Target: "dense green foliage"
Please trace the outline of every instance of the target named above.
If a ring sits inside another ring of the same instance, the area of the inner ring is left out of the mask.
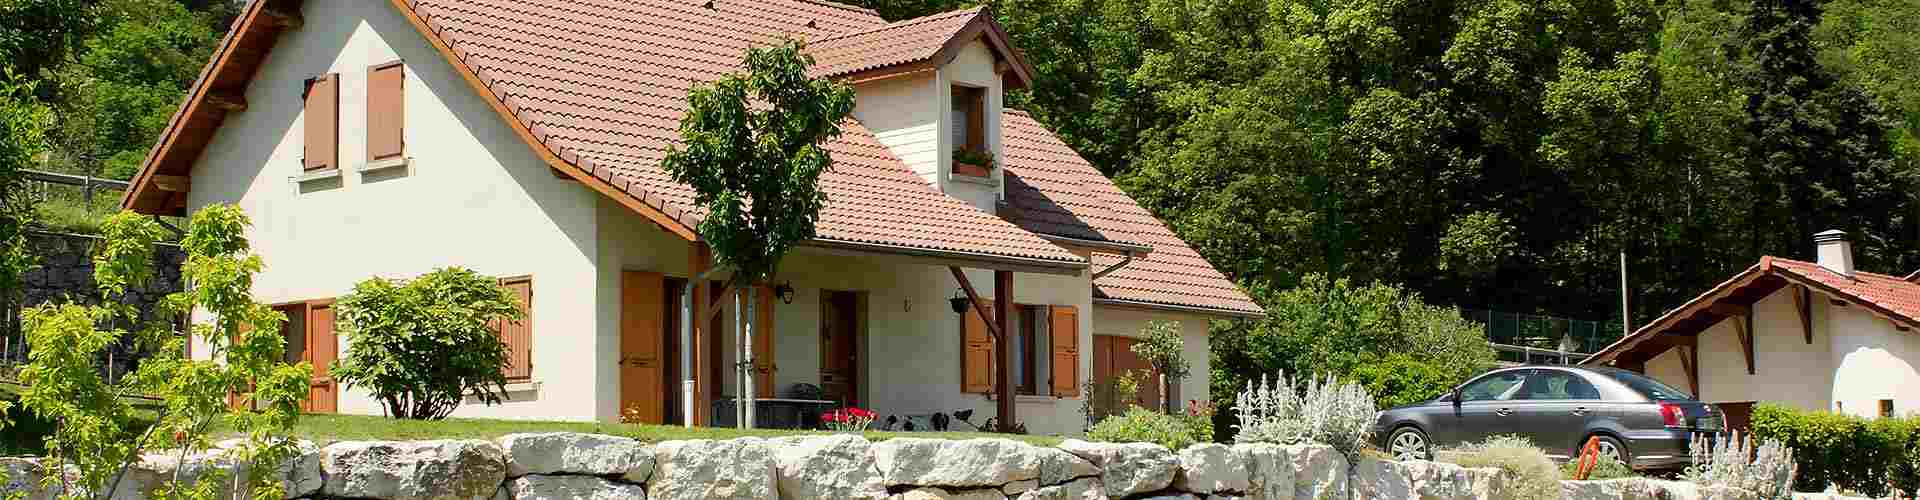
[[[0,307],[10,307],[21,285],[20,277],[34,261],[25,244],[23,230],[37,218],[33,201],[26,189],[22,171],[37,166],[46,147],[47,109],[32,98],[32,84],[21,80],[13,70],[0,63]]]
[[[280,328],[285,316],[250,299],[251,277],[263,265],[242,236],[248,221],[236,207],[217,205],[200,210],[182,246],[189,256],[183,272],[192,288],[166,297],[153,320],[141,324],[133,306],[124,301],[126,294],[154,277],[148,262],[164,230],[149,217],[124,211],[103,222],[104,243],[94,256],[98,305],[49,304],[27,310],[25,332],[30,347],[28,364],[20,368],[20,405],[32,414],[26,428],[5,427],[6,434],[45,435],[44,450],[51,463],[75,466],[78,491],[107,492],[115,487],[114,478],[142,448],[175,448],[182,454],[211,447],[209,429],[221,423],[247,438],[225,453],[236,460],[278,464],[296,451],[286,436],[299,415],[299,404],[307,395],[310,367],[286,363]],[[182,482],[176,477],[163,486],[168,498],[211,498],[216,490],[259,491],[263,496],[278,496],[278,482],[265,481],[273,468],[260,467],[234,478],[211,472]],[[103,380],[97,364],[101,350],[129,338],[147,356],[135,372],[119,381]],[[209,356],[200,360],[185,359],[185,339],[173,332],[174,318],[193,310],[207,311],[210,321],[193,325],[193,333],[204,341]],[[153,396],[164,402],[156,421],[135,410],[126,398],[135,394]],[[49,485],[60,485],[61,477],[47,477]]]
[[[1249,381],[1252,374],[1280,372],[1337,375],[1364,385],[1383,407],[1434,398],[1470,376],[1493,365],[1494,354],[1487,345],[1479,325],[1462,319],[1457,310],[1425,304],[1417,294],[1399,287],[1379,284],[1357,286],[1344,279],[1335,280],[1311,274],[1296,288],[1272,296],[1266,318],[1245,328],[1215,329],[1212,341],[1212,393],[1215,401],[1228,401]]]
[[[405,282],[376,278],[363,281],[336,303],[338,327],[349,343],[346,353],[329,372],[344,385],[369,389],[390,417],[413,419],[444,419],[469,396],[491,405],[500,402],[505,392],[505,369],[509,367],[508,348],[496,326],[525,320],[516,296],[493,279],[463,268],[445,268]]]
[[[832,80],[809,78],[806,71],[814,62],[798,41],[787,40],[767,48],[749,48],[744,60],[745,72],[726,76],[709,85],[696,85],[688,94],[689,109],[679,126],[681,140],[661,162],[661,166],[674,180],[694,187],[696,203],[708,211],[698,230],[713,249],[717,266],[733,271],[731,281],[744,285],[768,280],[791,247],[814,237],[817,216],[827,197],[817,186],[818,177],[833,163],[823,144],[841,135],[841,122],[851,114],[854,101],[852,88]]]
[[[1799,472],[1793,488],[1798,491],[1824,491],[1829,484],[1870,497],[1884,497],[1890,494],[1890,486],[1911,497],[1920,486],[1920,417],[1870,419],[1834,413],[1802,411],[1764,402],[1755,407],[1751,414],[1750,429],[1754,440],[1776,439],[1793,449]]]
[[[1631,478],[1639,476],[1623,462],[1609,454],[1600,454],[1597,459],[1594,467],[1589,473],[1585,480],[1601,481],[1605,480]],[[1570,460],[1560,466],[1562,479],[1573,480],[1579,464],[1579,460]]]
[[[1176,451],[1196,443],[1207,443],[1213,440],[1211,425],[1194,425],[1195,421],[1201,421],[1205,419],[1189,419],[1185,414],[1169,414],[1134,406],[1123,414],[1108,417],[1096,424],[1086,432],[1087,438],[1093,441],[1122,443],[1140,442],[1157,444]]]

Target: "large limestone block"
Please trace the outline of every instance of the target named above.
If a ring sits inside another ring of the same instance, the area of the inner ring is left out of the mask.
[[[1411,482],[1414,494],[1421,500],[1493,500],[1502,486],[1500,471],[1494,468],[1469,468],[1449,463],[1416,460],[1399,463]]]
[[[1089,477],[1074,480],[1063,484],[1052,486],[1045,486],[1021,493],[1017,498],[1021,500],[1103,500],[1108,498],[1100,481],[1097,477]]]
[[[744,498],[763,499],[776,498],[777,473],[774,454],[776,446],[762,439],[749,437],[722,441],[702,440],[661,442],[655,446],[655,469],[648,485],[648,495],[656,500],[695,500]]]
[[[510,481],[507,487],[513,500],[646,500],[646,488],[636,484],[618,483],[597,477],[585,476],[560,476],[526,475]]]
[[[504,452],[492,442],[477,440],[442,440],[409,442],[344,442],[331,444],[322,450],[321,467],[326,477],[323,493],[328,496],[401,500],[422,500],[485,499],[493,495],[506,477],[507,466]]]
[[[1246,457],[1223,444],[1206,443],[1186,447],[1176,454],[1180,467],[1174,483],[1176,489],[1193,493],[1208,494],[1219,492],[1246,492],[1250,487]]]
[[[1295,498],[1299,500],[1311,500],[1344,499],[1348,498],[1347,461],[1342,455],[1329,446],[1321,445],[1292,445],[1286,447],[1288,456],[1292,459],[1295,476],[1294,482]]]
[[[1233,451],[1242,456],[1242,463],[1246,465],[1249,482],[1249,486],[1244,492],[1248,500],[1292,500],[1295,493],[1295,474],[1292,461],[1286,447],[1268,443],[1234,444]]]
[[[1040,472],[1037,485],[1044,486],[1061,485],[1080,478],[1098,477],[1102,471],[1086,459],[1060,449],[1052,448],[1035,448],[1040,457]]]
[[[640,483],[647,481],[653,470],[654,453],[651,447],[636,440],[615,436],[579,433],[544,433],[512,434],[497,439],[497,443],[508,457],[508,477],[517,477],[529,474],[563,474],[618,477],[622,481]]]
[[[1005,500],[1005,496],[996,489],[987,488],[983,489],[950,490],[936,487],[921,487],[890,497],[891,500]]]
[[[1357,500],[1403,500],[1416,498],[1412,479],[1408,469],[1400,462],[1367,458],[1363,458],[1355,469],[1352,486]]]
[[[785,500],[801,500],[826,498],[845,499],[879,499],[887,496],[885,487],[869,453],[872,444],[861,436],[846,434],[780,440],[776,453],[779,497]]]
[[[1179,466],[1178,460],[1165,448],[1151,443],[1100,443],[1069,439],[1060,445],[1060,449],[1085,459],[1101,470],[1101,481],[1108,497],[1123,498],[1137,494],[1162,490],[1172,484],[1175,473]]]
[[[1037,479],[1040,472],[1042,457],[1037,448],[1021,442],[1005,439],[983,438],[963,440],[950,440],[915,438],[898,438],[872,444],[872,455],[886,486],[996,487],[1019,480]]]

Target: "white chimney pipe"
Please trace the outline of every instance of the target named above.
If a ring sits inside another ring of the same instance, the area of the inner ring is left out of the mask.
[[[1814,240],[1816,247],[1817,264],[1833,272],[1850,277],[1854,276],[1855,270],[1851,245],[1847,238],[1847,233],[1839,230],[1828,230],[1815,235]]]

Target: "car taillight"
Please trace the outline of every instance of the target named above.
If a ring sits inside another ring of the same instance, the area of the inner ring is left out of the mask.
[[[1674,428],[1684,427],[1685,414],[1683,408],[1677,405],[1662,402],[1659,406],[1665,427]]]

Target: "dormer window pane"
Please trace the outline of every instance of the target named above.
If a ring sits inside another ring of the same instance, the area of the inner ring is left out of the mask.
[[[951,139],[956,149],[964,149],[974,151],[984,151],[986,147],[983,122],[984,114],[984,89],[958,85],[952,86],[951,118]]]

